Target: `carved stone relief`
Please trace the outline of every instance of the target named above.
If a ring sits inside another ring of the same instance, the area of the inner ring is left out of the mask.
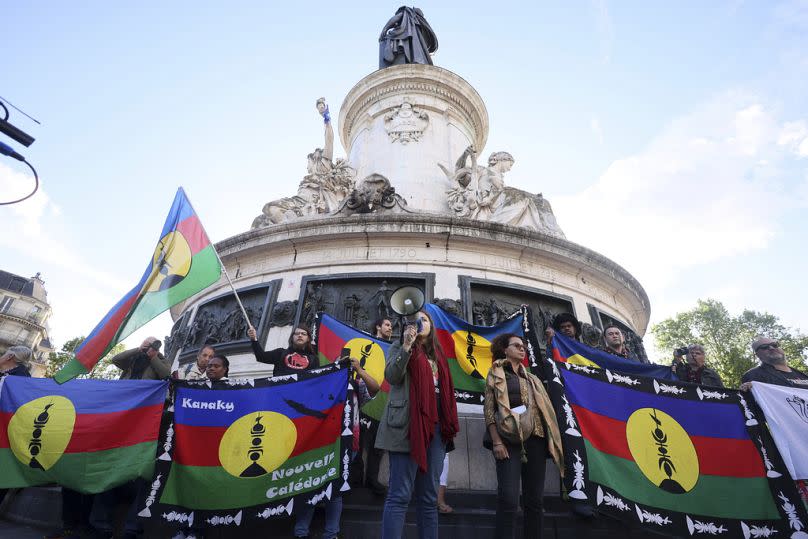
[[[464,318],[463,305],[461,300],[447,299],[442,298],[438,298],[431,302],[438,306],[445,311],[451,314],[460,318]]]
[[[286,301],[276,303],[273,308],[270,319],[270,326],[280,326],[280,327],[292,325],[294,321],[297,310],[298,300]]]
[[[394,335],[400,334],[400,319],[391,308],[390,299],[393,292],[402,285],[414,285],[425,290],[427,284],[424,278],[414,277],[358,277],[340,277],[331,279],[326,277],[312,277],[307,280],[302,301],[303,306],[300,317],[302,323],[312,326],[317,312],[324,312],[341,321],[358,329],[372,333],[374,320],[381,318],[389,318],[394,325]],[[430,291],[424,290],[427,295]]]
[[[283,222],[306,217],[316,217],[336,211],[345,198],[353,191],[356,172],[345,159],[339,159],[334,163],[323,156],[323,150],[318,148],[308,156],[308,173],[299,184],[297,195],[273,201],[264,205],[261,215],[254,219],[251,229],[260,228]]]
[[[581,338],[583,343],[592,347],[598,347],[602,345],[602,332],[596,327],[591,324],[582,321],[582,334]]]
[[[544,330],[551,326],[553,317],[560,312],[573,312],[571,301],[551,295],[545,295],[540,292],[508,285],[503,283],[489,283],[473,280],[468,282],[468,294],[472,300],[471,309],[471,322],[477,325],[492,325],[500,323],[513,313],[519,309],[522,304],[528,304],[532,310],[537,333],[540,337],[540,344],[543,350],[544,345],[543,336]]]
[[[187,325],[189,313],[186,312],[177,319],[173,325],[169,336],[164,339],[164,350],[165,356],[169,361],[173,361],[175,355],[179,349],[185,342],[189,329]]]
[[[388,179],[379,174],[372,174],[359,182],[350,194],[342,203],[335,213],[343,215],[374,213],[399,213],[408,212],[406,200],[395,192]]]
[[[245,350],[249,348],[249,342],[246,333],[248,328],[247,323],[233,295],[227,294],[201,304],[198,308],[184,340],[181,361],[193,356],[200,347],[206,344],[211,344],[223,351]],[[268,285],[239,291],[239,295],[252,325],[259,330],[265,326],[264,313],[267,308],[272,285]]]
[[[413,107],[411,103],[405,98],[404,102],[398,107],[384,116],[384,123],[385,129],[393,143],[398,142],[405,145],[411,142],[418,142],[429,124],[429,116],[419,108]]]
[[[561,238],[565,237],[556,220],[549,202],[540,194],[534,194],[504,185],[504,176],[512,167],[515,159],[507,152],[494,152],[489,157],[487,167],[477,166],[477,153],[473,146],[469,146],[461,155],[452,171],[440,163],[438,165],[454,187],[447,192],[447,201],[451,212],[461,217],[495,222],[537,230]]]

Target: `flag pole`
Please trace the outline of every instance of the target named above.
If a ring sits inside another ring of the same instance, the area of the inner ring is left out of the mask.
[[[253,327],[245,309],[223,262],[222,261],[217,250],[212,242],[211,246],[218,260],[223,272],[234,295],[244,317],[248,324],[249,329]]]
[[[249,328],[253,328],[253,327],[245,309],[222,260],[213,242],[211,240],[210,245],[215,255],[233,293],[240,309],[247,323]],[[179,189],[182,191],[186,199],[196,215],[200,215],[196,211],[188,196],[184,192],[184,190],[181,186]],[[205,235],[207,236],[206,230]]]

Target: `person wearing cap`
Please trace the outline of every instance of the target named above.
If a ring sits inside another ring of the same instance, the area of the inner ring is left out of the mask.
[[[154,337],[146,337],[139,348],[127,350],[116,355],[109,361],[123,371],[118,379],[143,380],[161,380],[170,376],[170,365],[159,351],[163,343]]]
[[[688,353],[684,356],[678,356],[674,353],[673,371],[679,380],[706,386],[723,388],[724,384],[716,371],[706,366],[705,365],[705,349],[700,345],[696,344],[692,344],[687,347]]]
[[[749,370],[743,375],[741,389],[746,390],[751,389],[751,382],[755,381],[782,386],[808,388],[808,375],[796,369],[789,367],[786,361],[785,354],[777,341],[770,338],[761,336],[756,338],[752,343],[752,350],[760,361],[760,365]]]
[[[32,353],[31,349],[22,345],[17,345],[9,348],[0,358],[0,375],[20,376],[31,377],[28,366]]]

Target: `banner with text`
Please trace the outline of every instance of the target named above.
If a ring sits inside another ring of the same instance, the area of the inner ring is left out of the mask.
[[[163,423],[154,478],[139,515],[179,527],[234,529],[290,515],[303,504],[314,505],[323,499],[329,499],[348,489],[352,412],[347,405],[349,368],[342,362],[291,375],[263,379],[226,380],[215,382],[177,382],[170,416]]]

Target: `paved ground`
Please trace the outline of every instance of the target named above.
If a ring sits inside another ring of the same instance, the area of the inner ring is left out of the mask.
[[[0,520],[0,538],[5,539],[42,539],[47,531],[41,529],[9,522],[4,520]]]

